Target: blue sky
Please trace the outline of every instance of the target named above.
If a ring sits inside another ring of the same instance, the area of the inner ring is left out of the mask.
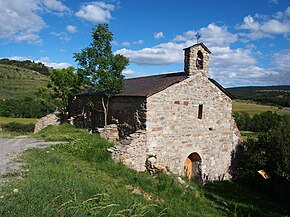
[[[290,85],[290,0],[219,0],[198,1],[192,0],[118,0],[102,1],[48,0],[0,0],[0,58],[7,58],[20,60],[29,59],[35,61],[40,61],[49,66],[60,68],[72,65],[77,67],[72,54],[88,46],[91,40],[91,30],[99,23],[108,22],[110,30],[114,35],[113,52],[122,54],[130,59],[130,64],[124,72],[125,77],[133,77],[179,71],[183,71],[183,48],[193,45],[196,41],[195,35],[198,31],[202,36],[200,40],[211,50],[209,74],[225,87],[252,85]]]

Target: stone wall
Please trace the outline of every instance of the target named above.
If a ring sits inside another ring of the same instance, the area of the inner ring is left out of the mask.
[[[52,113],[45,116],[37,120],[36,124],[35,125],[34,133],[36,133],[40,131],[50,125],[60,125],[61,123],[61,113],[55,112],[57,113]]]
[[[146,154],[146,148],[147,150],[146,143],[146,132],[143,130],[139,130],[129,136],[125,139],[118,143],[116,143],[114,147],[108,149],[108,150],[111,154],[114,160],[119,161],[121,161],[129,167],[138,171],[144,171],[146,170],[145,163],[148,156]]]
[[[230,178],[228,171],[231,161],[231,154],[235,147],[238,139],[234,137],[234,129],[231,115],[232,107],[231,99],[222,92],[213,84],[208,79],[203,73],[198,73],[191,76],[187,79],[164,90],[152,96],[147,99],[147,121],[146,125],[147,141],[147,155],[156,155],[159,162],[168,167],[173,172],[184,175],[184,163],[187,157],[194,152],[198,153],[201,159],[201,166],[203,179],[213,180]],[[198,119],[198,113],[199,105],[203,105],[202,119]]]
[[[117,124],[120,134],[120,138],[124,138],[130,134],[138,130],[144,130],[146,127],[146,97],[123,97],[117,96],[110,99],[108,118],[108,124]],[[96,96],[92,95],[78,95],[70,102],[70,117],[71,123],[79,127],[80,127],[92,130],[94,132],[98,130],[96,129],[104,127],[104,115],[102,107],[100,103],[100,99]]]

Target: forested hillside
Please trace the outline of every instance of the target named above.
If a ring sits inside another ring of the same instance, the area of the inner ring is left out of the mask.
[[[232,94],[238,99],[243,100],[251,100],[259,103],[266,104],[281,106],[286,107],[290,107],[290,85],[285,85],[283,86],[253,86],[245,87],[227,88],[228,91]]]
[[[14,60],[4,59],[0,59],[0,64],[4,65],[8,65],[20,67],[25,69],[29,69],[40,73],[41,74],[45,75],[49,75],[53,68],[45,66],[43,63],[39,62],[37,63],[33,61],[27,60],[22,61]]]

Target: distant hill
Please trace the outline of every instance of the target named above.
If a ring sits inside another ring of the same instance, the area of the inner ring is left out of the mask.
[[[0,59],[0,64],[4,65],[8,65],[15,66],[23,68],[28,69],[39,72],[41,74],[45,75],[49,75],[53,68],[45,66],[43,63],[39,62],[37,63],[33,61],[27,60],[21,61],[15,60],[11,60],[4,58],[5,59]]]
[[[277,106],[290,107],[290,85],[285,85],[281,86],[253,86],[243,87],[227,88],[228,91],[232,94],[238,99],[243,100],[251,100],[262,104],[277,105]]]
[[[6,65],[0,64],[0,100],[7,99],[19,99],[27,97],[34,98],[36,93],[40,87],[46,86],[49,80],[48,76],[41,74],[38,72],[33,70],[11,65]]]

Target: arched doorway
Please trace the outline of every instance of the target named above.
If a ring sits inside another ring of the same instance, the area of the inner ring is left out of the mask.
[[[199,154],[195,152],[193,152],[186,158],[184,168],[185,174],[188,179],[193,179],[201,182],[202,180],[201,162],[201,158]]]

